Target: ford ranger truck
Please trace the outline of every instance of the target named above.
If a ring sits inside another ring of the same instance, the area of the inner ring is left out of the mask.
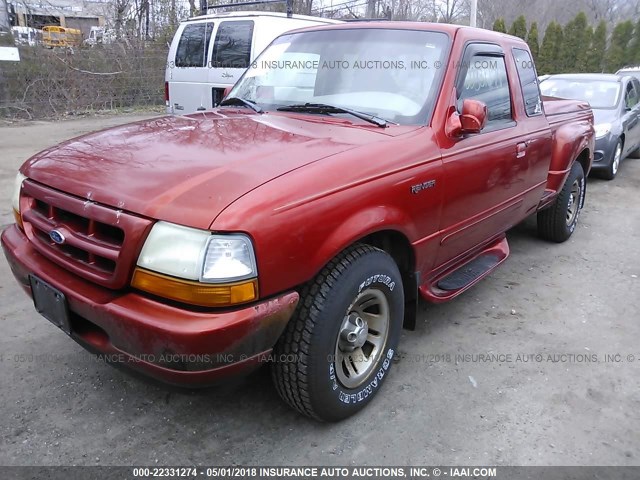
[[[81,345],[110,361],[172,384],[203,386],[269,363],[277,391],[286,402],[301,413],[323,421],[336,421],[358,412],[377,394],[392,368],[402,327],[414,328],[417,301],[446,302],[462,294],[505,261],[510,252],[505,231],[536,213],[539,233],[547,241],[564,242],[574,233],[585,198],[585,176],[591,168],[594,145],[593,115],[586,102],[541,99],[531,54],[523,40],[495,32],[445,24],[386,22],[311,27],[280,36],[260,55],[216,109],[185,116],[168,116],[138,122],[79,137],[35,155],[19,169],[13,201],[16,223],[2,233],[2,246],[16,279],[34,301],[35,309]]]

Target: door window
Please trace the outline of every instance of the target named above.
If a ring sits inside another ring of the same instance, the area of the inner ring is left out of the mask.
[[[187,24],[183,31],[176,51],[175,62],[175,67],[202,67],[206,66],[207,53],[214,23],[194,23],[192,24]]]
[[[511,96],[504,57],[500,56],[480,55],[473,55],[470,60],[462,88],[458,100],[458,111],[461,112],[463,101],[467,99],[474,99],[482,102],[487,106],[488,112],[486,127],[497,127],[512,123]]]
[[[212,68],[246,68],[250,65],[251,48],[254,24],[254,21],[225,21],[220,24],[216,36],[212,56]]]
[[[628,109],[632,109],[639,101],[638,95],[638,91],[634,88],[634,84],[630,81],[627,85],[625,97],[625,104]]]

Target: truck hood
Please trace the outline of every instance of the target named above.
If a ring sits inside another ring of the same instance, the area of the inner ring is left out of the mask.
[[[384,140],[403,131],[406,127],[379,128],[355,126],[346,121],[276,114],[250,114],[225,110],[225,114],[214,112],[183,117],[165,117],[129,124],[76,138],[37,154],[26,163],[22,171],[28,178],[76,196],[148,217],[200,228],[208,228],[218,213],[235,200],[263,184],[302,166],[361,145]]]

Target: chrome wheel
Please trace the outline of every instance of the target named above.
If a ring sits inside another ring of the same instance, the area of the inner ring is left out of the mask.
[[[618,142],[614,155],[612,162],[611,169],[611,174],[616,175],[619,168],[621,157],[622,150],[622,146],[620,142]]]
[[[345,388],[354,388],[364,382],[374,368],[385,347],[389,331],[390,317],[388,300],[382,291],[370,288],[360,293],[348,309],[341,325],[336,343],[335,354],[336,377]]]
[[[571,187],[567,209],[566,218],[566,222],[567,226],[571,226],[575,222],[579,212],[580,206],[580,202],[582,194],[582,184],[581,179],[577,178],[573,183]]]

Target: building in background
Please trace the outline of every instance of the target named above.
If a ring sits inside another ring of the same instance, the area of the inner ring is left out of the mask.
[[[84,38],[88,38],[93,27],[103,26],[109,21],[113,11],[112,3],[107,1],[57,0],[8,0],[10,17],[12,26],[29,27],[39,29],[47,25],[53,25],[81,30]]]

